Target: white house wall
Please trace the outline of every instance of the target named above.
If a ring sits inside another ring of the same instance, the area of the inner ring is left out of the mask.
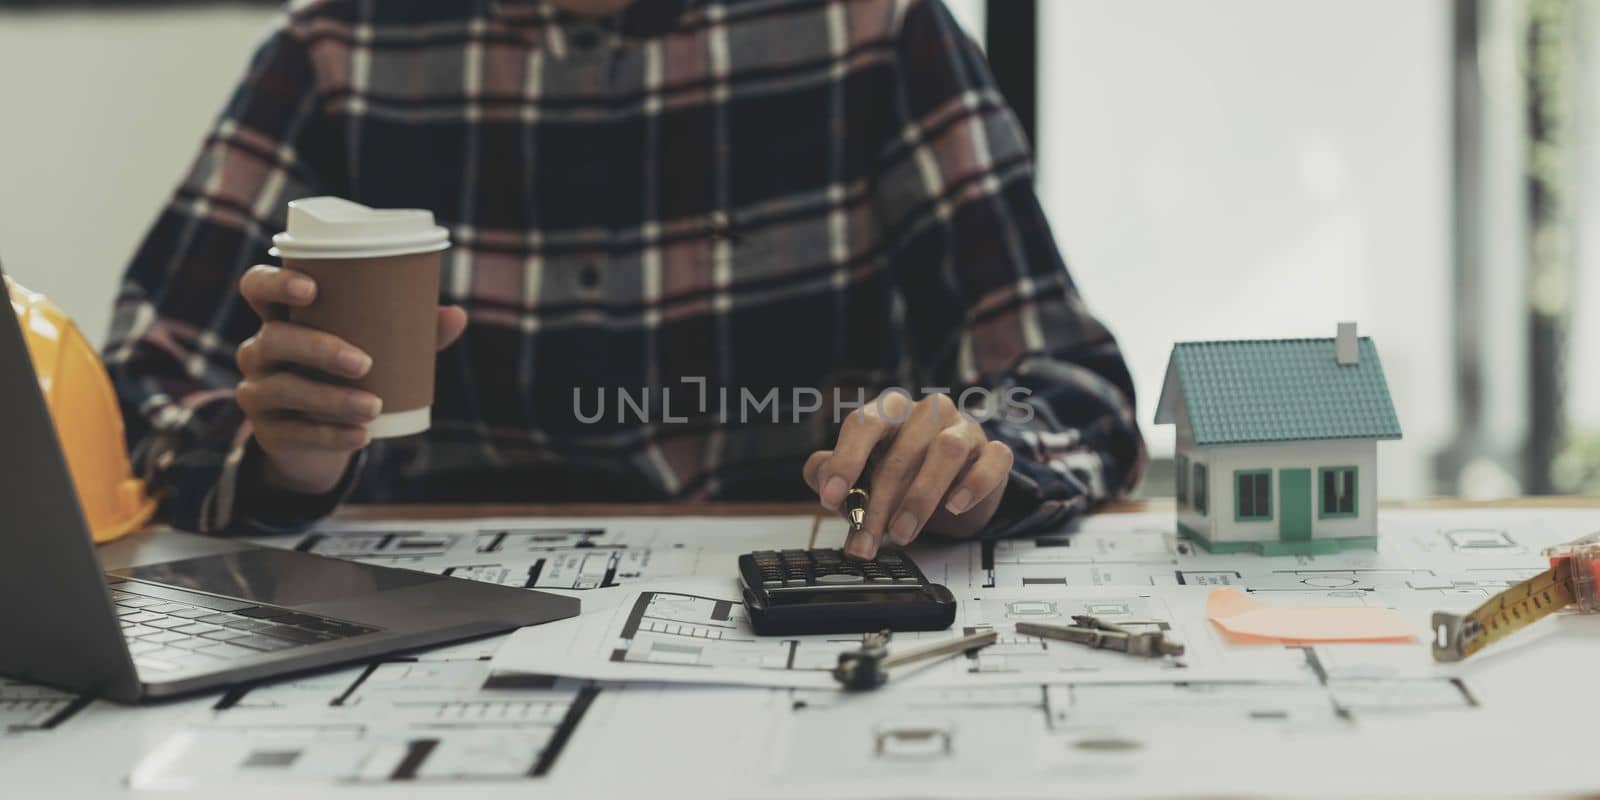
[[[1205,463],[1208,469],[1208,513],[1204,518],[1194,511],[1192,502],[1179,509],[1178,522],[1216,542],[1278,540],[1280,505],[1278,470],[1305,468],[1311,470],[1312,538],[1338,538],[1376,535],[1375,516],[1377,496],[1377,442],[1373,440],[1336,440],[1262,445],[1217,446],[1198,448],[1180,443],[1178,452],[1189,457],[1191,463]],[[1357,466],[1357,517],[1320,520],[1320,467]],[[1235,521],[1234,494],[1234,471],[1272,469],[1272,518],[1264,521]]]
[[[1175,454],[1181,459],[1188,459],[1189,476],[1186,481],[1188,496],[1178,505],[1177,514],[1178,522],[1192,530],[1208,537],[1212,535],[1210,524],[1212,516],[1202,517],[1194,510],[1193,495],[1194,490],[1193,477],[1193,464],[1197,458],[1204,459],[1206,454],[1197,450],[1194,444],[1192,424],[1180,394],[1171,407],[1173,412],[1172,419],[1175,426],[1176,436]],[[1168,386],[1176,386],[1176,381],[1169,378]]]

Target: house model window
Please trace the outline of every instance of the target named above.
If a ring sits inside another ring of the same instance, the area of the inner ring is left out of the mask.
[[[1321,493],[1320,516],[1324,518],[1345,517],[1353,517],[1357,515],[1357,467],[1336,467],[1321,469]]]
[[[1272,519],[1271,502],[1271,470],[1257,470],[1236,472],[1236,516],[1238,520],[1268,520]]]
[[[1189,464],[1186,456],[1178,455],[1176,459],[1175,482],[1176,503],[1180,507],[1186,506],[1188,502],[1188,482]]]
[[[1194,498],[1194,508],[1202,517],[1208,513],[1208,488],[1207,469],[1204,464],[1194,464],[1193,494]]]

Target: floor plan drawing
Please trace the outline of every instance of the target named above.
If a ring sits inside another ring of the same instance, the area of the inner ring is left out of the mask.
[[[54,689],[0,678],[0,736],[31,731],[46,731],[59,726],[89,703],[88,699]]]
[[[735,582],[725,577],[651,583],[627,593],[614,609],[519,632],[495,655],[495,674],[555,674],[592,679],[708,683],[785,687],[835,687],[831,672],[841,652],[861,647],[861,635],[760,637],[752,631]],[[954,631],[897,633],[895,641],[907,644],[953,637]]]
[[[382,523],[343,523],[325,526],[299,537],[256,537],[259,543],[323,555],[415,569],[520,588],[583,591],[615,587],[646,580],[725,574],[730,560],[765,543],[773,548],[805,547],[812,537],[813,521],[778,518],[770,522],[733,524],[721,518],[682,520],[578,520],[533,524],[529,520],[489,519],[467,523],[421,523],[404,529]]]
[[[1085,681],[1138,681],[1302,678],[1307,670],[1302,656],[1281,650],[1242,653],[1226,647],[1204,618],[1204,592],[1182,586],[1143,590],[1033,586],[1014,589],[975,589],[958,598],[957,624],[952,630],[896,633],[890,647],[907,647],[993,628],[1000,641],[974,654],[916,668],[906,674],[920,686],[953,686],[1043,682],[1071,677]],[[830,675],[842,652],[861,647],[861,635],[759,637],[752,633],[735,585],[724,578],[648,584],[627,595],[614,610],[517,632],[493,659],[497,674],[557,674],[591,679],[735,684],[803,688],[838,687]],[[1016,634],[1017,621],[1067,624],[1083,613],[1134,629],[1157,628],[1184,642],[1188,650],[1182,657],[1132,658],[1116,652]]]
[[[422,661],[390,658],[358,667],[230,692],[217,703],[209,717],[175,734],[134,771],[133,784],[141,788],[162,789],[259,782],[379,783],[392,781],[536,779],[549,772],[598,690],[591,686],[554,679],[493,680],[484,660]]]
[[[752,550],[842,544],[843,523],[809,518],[527,519],[333,523],[305,535],[264,537],[266,544],[580,596],[585,614],[562,622],[143,708],[129,708],[15,681],[0,681],[0,770],[62,782],[62,796],[109,796],[126,789],[317,799],[380,786],[410,795],[452,797],[463,788],[494,796],[640,794],[673,784],[706,798],[1035,797],[1062,791],[1105,797],[1296,793],[1312,775],[1323,794],[1579,794],[1600,784],[1600,763],[1592,758],[1590,705],[1578,702],[1600,658],[1600,617],[1561,613],[1460,664],[1438,664],[1429,653],[1427,622],[1434,611],[1464,610],[1547,565],[1540,550],[1600,528],[1600,515],[1578,511],[1384,511],[1378,550],[1309,556],[1213,555],[1174,537],[1170,512],[1094,516],[1061,530],[996,541],[919,540],[909,551],[930,578],[949,586],[961,605],[951,630],[894,636],[891,648],[992,628],[998,644],[901,675],[871,694],[840,691],[828,671],[859,636],[756,638],[749,629],[735,577],[735,558]],[[1233,587],[1266,605],[1391,608],[1416,629],[1416,640],[1390,644],[1234,644],[1206,616],[1207,597],[1215,587]],[[1018,622],[1067,623],[1082,613],[1183,642],[1183,656],[1144,659],[1016,633]],[[1536,729],[1541,737],[1495,735]]]

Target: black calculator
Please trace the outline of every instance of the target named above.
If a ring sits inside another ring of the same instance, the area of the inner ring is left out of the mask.
[[[848,556],[838,549],[795,550],[759,551],[738,558],[745,605],[755,633],[762,635],[787,635],[876,632],[886,629],[897,631],[943,630],[954,623],[957,603],[947,587],[929,582],[909,556],[897,551],[883,551],[875,559],[863,560]]]

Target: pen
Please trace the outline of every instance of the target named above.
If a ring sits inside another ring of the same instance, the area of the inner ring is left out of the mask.
[[[859,532],[863,529],[867,503],[869,499],[868,493],[864,489],[857,487],[850,490],[846,495],[845,504],[850,525],[851,533]]]

